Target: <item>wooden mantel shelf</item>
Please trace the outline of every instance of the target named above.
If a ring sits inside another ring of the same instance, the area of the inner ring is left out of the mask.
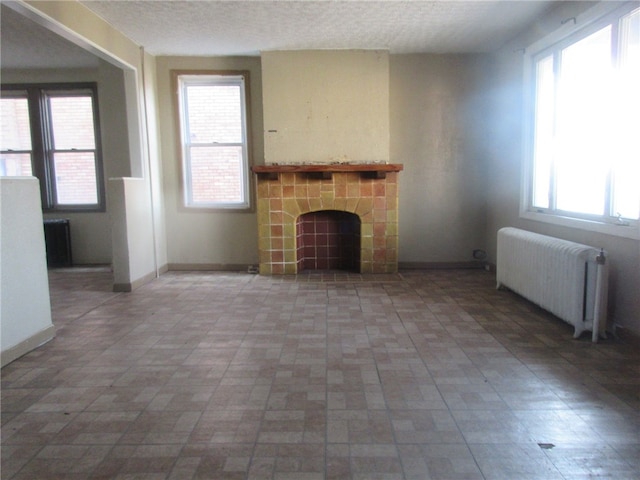
[[[388,172],[398,172],[404,169],[402,164],[389,164],[377,163],[363,164],[338,163],[334,164],[306,164],[260,165],[251,167],[252,171],[259,176],[268,179],[276,179],[280,173],[305,173],[326,179],[331,178],[333,173],[352,172],[358,172],[373,178],[385,178]]]

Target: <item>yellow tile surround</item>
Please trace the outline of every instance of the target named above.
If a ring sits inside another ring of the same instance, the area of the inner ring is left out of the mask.
[[[398,193],[397,172],[387,172],[380,179],[357,172],[334,172],[326,179],[303,172],[282,172],[275,176],[256,175],[260,274],[267,275],[298,274],[296,235],[296,223],[299,216],[306,213],[323,210],[336,210],[349,212],[357,215],[361,223],[361,252],[360,273],[396,273],[398,268]]]

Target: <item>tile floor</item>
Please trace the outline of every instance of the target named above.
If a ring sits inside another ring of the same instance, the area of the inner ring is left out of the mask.
[[[2,479],[422,479],[640,479],[640,348],[612,338],[593,346],[587,336],[573,341],[571,328],[509,292],[495,290],[493,275],[479,270],[404,272],[394,275],[311,274],[294,277],[266,277],[240,273],[171,272],[132,293],[111,293],[109,271],[51,271],[52,302],[57,338],[2,369]]]

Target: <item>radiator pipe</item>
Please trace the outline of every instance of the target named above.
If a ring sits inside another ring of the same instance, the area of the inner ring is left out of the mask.
[[[606,260],[602,247],[600,252],[596,258],[596,289],[595,294],[594,315],[592,329],[592,342],[597,343],[599,335],[600,323],[601,318],[603,318],[603,311],[606,307],[606,303],[603,294],[606,289],[604,289],[605,285],[605,271],[604,267]]]

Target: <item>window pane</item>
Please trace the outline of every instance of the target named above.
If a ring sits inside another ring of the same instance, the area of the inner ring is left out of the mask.
[[[31,136],[29,119],[28,102],[27,98],[2,98],[0,101],[1,135],[1,150],[7,150],[28,151],[32,149],[31,144]]]
[[[640,137],[638,133],[640,124],[640,8],[623,18],[620,27],[620,61],[616,86],[614,90],[616,97],[615,104],[617,109],[613,117],[616,121],[617,140],[614,144],[616,148],[612,155],[614,162],[614,184],[612,214],[631,219],[640,218]]]
[[[242,112],[241,91],[239,85],[192,85],[187,87],[188,119],[190,143],[242,143]]]
[[[57,197],[57,204],[66,205],[74,205],[97,204],[98,200],[95,154],[92,152],[67,152],[63,153],[55,153],[54,158],[55,178]]]
[[[190,151],[191,169],[191,191],[193,203],[238,203],[243,201],[242,172],[243,155],[242,147],[192,147]]]
[[[32,176],[31,154],[27,153],[2,153],[0,156],[0,176]]]
[[[562,50],[561,69],[558,92],[556,134],[557,144],[556,167],[557,209],[575,212],[604,215],[606,185],[608,176],[611,153],[612,130],[611,114],[612,73],[611,56],[611,28],[607,27]]]
[[[91,96],[73,96],[65,97],[53,96],[49,98],[51,114],[51,123],[53,132],[54,144],[55,150],[86,149],[95,149],[95,141],[92,100]]]
[[[533,206],[544,208],[549,208],[549,193],[551,169],[553,155],[554,117],[555,113],[554,108],[555,97],[554,88],[553,56],[548,56],[537,62],[536,67],[535,129],[534,154],[533,189]]]

